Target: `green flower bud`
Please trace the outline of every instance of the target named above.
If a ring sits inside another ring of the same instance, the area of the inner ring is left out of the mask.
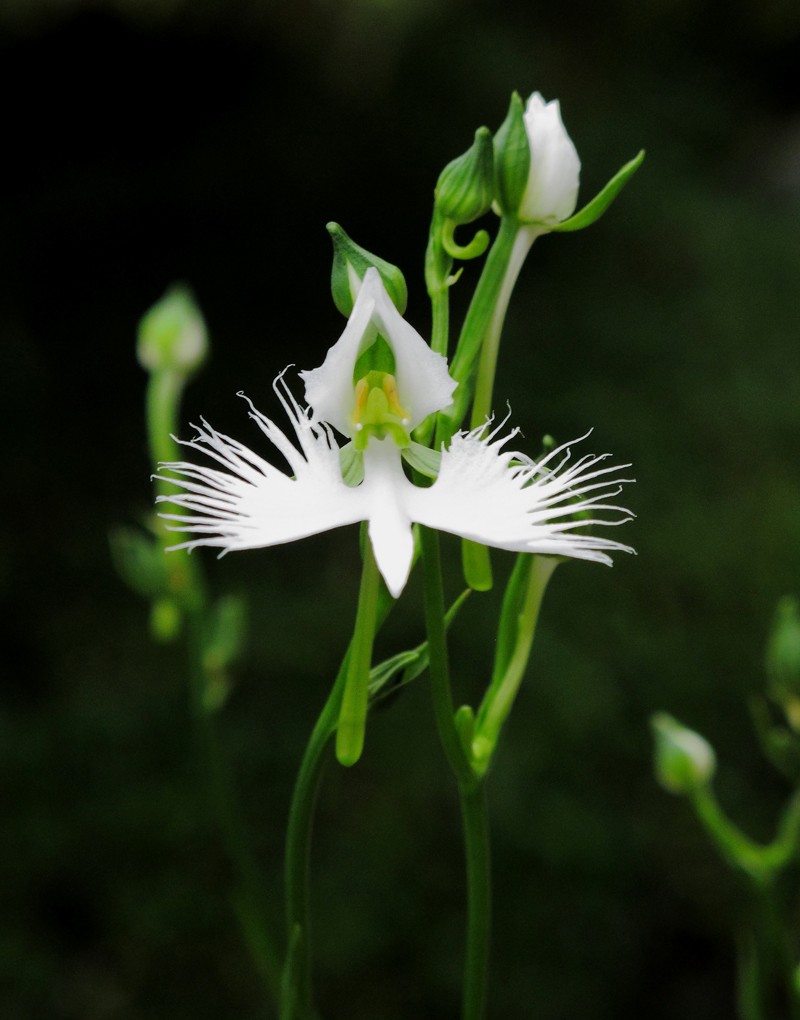
[[[149,371],[173,370],[187,376],[197,369],[205,360],[208,350],[208,336],[205,322],[189,290],[180,286],[173,286],[141,319],[138,332],[137,355],[140,364]]]
[[[495,201],[502,215],[516,217],[528,182],[531,160],[531,154],[525,124],[523,103],[518,93],[513,92],[507,116],[494,137],[494,155]]]
[[[494,196],[494,164],[492,137],[488,128],[482,126],[476,133],[473,145],[463,154],[449,163],[440,174],[435,191],[435,204],[437,211],[456,225],[468,224],[489,212]]]
[[[788,721],[794,730],[800,731],[800,603],[794,596],[787,596],[778,601],[766,653],[766,667],[772,696],[784,709]]]
[[[376,268],[393,303],[402,316],[407,306],[407,288],[402,272],[395,266],[372,254],[353,242],[338,224],[331,222],[326,227],[332,239],[334,251],[331,281],[331,289],[334,302],[339,311],[347,317],[351,314],[357,293],[367,270],[372,267]]]
[[[716,765],[716,755],[710,744],[699,734],[683,725],[666,713],[657,713],[650,719],[655,739],[654,759],[656,779],[667,791],[678,794],[687,794],[709,783],[713,776]]]

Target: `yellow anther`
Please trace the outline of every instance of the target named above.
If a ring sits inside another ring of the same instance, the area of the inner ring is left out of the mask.
[[[352,421],[358,430],[362,427],[361,423],[367,403],[370,389],[367,379],[365,377],[358,380],[355,386],[355,400]]]
[[[400,420],[403,425],[407,425],[409,421],[409,417],[408,413],[399,402],[396,378],[392,375],[388,373],[384,375],[382,382],[382,387],[392,411]]]

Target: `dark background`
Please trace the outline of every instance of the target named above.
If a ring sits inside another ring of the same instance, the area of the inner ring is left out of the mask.
[[[573,563],[557,570],[543,612],[538,643],[490,783],[497,891],[491,1016],[612,1020],[624,1015],[728,1020],[733,1015],[735,932],[748,914],[747,896],[705,842],[686,805],[662,792],[651,779],[649,713],[664,707],[706,734],[720,753],[719,797],[755,838],[769,839],[788,787],[760,758],[746,701],[763,687],[763,648],[776,599],[800,588],[799,327],[800,96],[796,75],[800,18],[796,3],[667,1],[560,4],[343,0],[252,3],[5,0],[0,6],[0,92],[3,96],[0,243],[0,348],[5,526],[0,544],[4,677],[0,691],[0,779],[5,803],[0,863],[6,889],[0,927],[0,1017],[105,1019],[267,1016],[228,902],[229,876],[191,750],[182,647],[151,644],[145,606],[113,574],[108,529],[141,519],[151,501],[142,412],[145,376],[133,358],[137,319],[176,279],[190,283],[211,327],[214,358],[186,395],[184,420],[204,414],[221,430],[256,443],[236,390],[273,414],[272,379],[288,362],[315,367],[343,325],[328,296],[330,218],[406,272],[410,320],[425,334],[430,320],[421,273],[433,184],[443,164],[466,148],[477,125],[499,126],[512,88],[558,98],[583,163],[584,200],[643,146],[646,164],[604,219],[587,232],[538,242],[514,297],[496,390],[534,445],[545,431],[565,440],[595,426],[592,443],[635,465],[634,524],[625,530],[639,557],[619,558],[613,570]],[[461,959],[463,892],[457,805],[432,725],[425,678],[371,719],[366,756],[353,771],[329,768],[320,801],[315,867],[319,997],[324,1016],[360,1020],[455,1017]],[[289,547],[204,562],[215,591],[247,595],[251,629],[233,695],[220,720],[259,860],[279,911],[282,836],[295,767],[350,632],[359,570],[353,529]],[[473,597],[452,637],[458,699],[476,701],[489,666],[499,593]],[[421,640],[420,587],[415,577],[380,642],[386,654]],[[446,541],[449,593],[459,591],[458,543]],[[456,321],[478,270],[470,265],[453,303]]]

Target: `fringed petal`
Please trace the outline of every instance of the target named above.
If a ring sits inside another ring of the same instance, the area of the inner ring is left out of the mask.
[[[440,475],[432,487],[406,493],[408,511],[413,521],[497,548],[595,561],[611,565],[610,552],[634,552],[629,546],[590,534],[574,534],[576,529],[624,524],[635,516],[629,510],[610,502],[631,479],[617,477],[618,473],[631,465],[600,467],[606,456],[585,455],[571,465],[570,443],[562,445],[536,464],[523,455],[504,449],[516,433],[516,429],[498,439],[499,428],[489,433],[488,425],[453,437],[450,447],[442,452]],[[595,511],[613,515],[595,517]]]

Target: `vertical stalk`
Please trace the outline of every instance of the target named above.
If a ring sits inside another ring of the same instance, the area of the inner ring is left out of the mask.
[[[491,896],[490,871],[490,842],[484,779],[475,775],[463,747],[454,719],[445,630],[445,611],[438,539],[438,535],[426,528],[421,528],[421,544],[424,563],[425,613],[429,653],[429,664],[435,718],[441,742],[457,783],[463,826],[467,880],[467,928],[462,1006],[462,1020],[482,1020],[485,1014],[490,940]]]
[[[505,243],[503,250],[506,255],[506,261],[496,287],[495,299],[488,317],[480,350],[480,358],[471,421],[472,427],[480,426],[492,412],[492,396],[501,335],[511,295],[518,276],[527,255],[537,235],[534,229],[505,219],[501,220],[501,227],[498,242],[503,235]]]
[[[327,743],[335,730],[348,664],[349,652],[342,663],[334,685],[314,727],[303,757],[294,788],[288,821],[284,868],[288,949],[283,981],[281,1020],[291,1020],[296,1015],[307,1017],[314,1015],[311,982],[310,893],[310,858],[314,811],[320,781],[325,761],[324,753]]]

